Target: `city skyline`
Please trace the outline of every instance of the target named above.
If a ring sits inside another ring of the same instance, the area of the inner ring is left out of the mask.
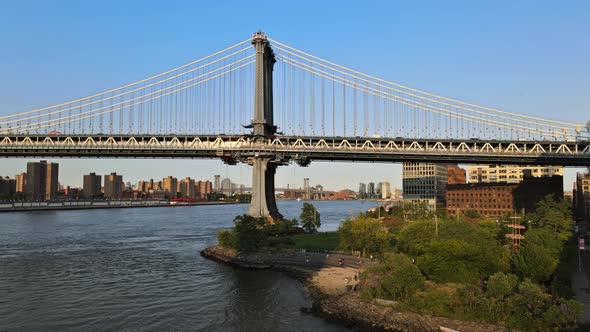
[[[251,184],[250,173],[234,174],[230,172],[227,174],[214,172],[208,167],[205,173],[192,171],[191,175],[187,173],[171,174],[164,167],[153,172],[149,170],[140,175],[133,169],[128,172],[122,172],[120,167],[109,165],[102,167],[97,167],[96,161],[91,165],[84,165],[78,175],[78,165],[68,165],[68,162],[76,159],[50,158],[41,159],[60,164],[59,183],[63,186],[69,186],[73,188],[83,188],[84,176],[93,173],[103,177],[112,173],[116,173],[123,176],[123,182],[135,185],[140,181],[144,181],[152,179],[157,182],[162,180],[170,176],[176,178],[179,182],[183,179],[189,177],[196,180],[202,179],[211,181],[213,183],[216,175],[220,176],[222,180],[229,178],[232,182],[232,184],[250,186]],[[328,186],[320,179],[309,178],[311,186],[321,185],[327,190],[337,191],[339,190],[348,189],[356,191],[358,184],[363,181],[352,181],[347,182],[337,181],[334,188]],[[361,176],[358,175],[352,178],[358,177],[364,179],[364,182],[369,183],[390,182],[392,190],[401,188],[401,173],[399,182],[393,181],[389,178],[374,177],[370,174],[365,174]],[[304,188],[304,176],[297,174],[297,178],[292,176],[288,183],[277,183],[277,188]],[[24,165],[24,169],[19,171],[17,164],[16,173],[6,171],[5,168],[0,169],[0,175],[12,178],[25,171],[27,162],[38,162],[41,158],[29,158],[25,159],[20,159]],[[287,167],[292,171],[293,165]],[[244,181],[239,181],[242,177]],[[229,167],[238,167],[236,166],[226,166]],[[357,163],[350,163],[354,165]],[[224,167],[227,165],[220,165]]]
[[[278,6],[276,15],[267,15],[244,3],[235,3],[236,12],[221,20],[205,16],[198,20],[190,19],[195,11],[224,9],[224,4],[196,4],[179,1],[137,8],[128,3],[117,3],[118,15],[111,15],[108,0],[101,7],[72,2],[65,6],[37,3],[33,6],[25,2],[6,4],[0,22],[6,48],[0,66],[3,76],[0,86],[0,116],[44,106],[87,95],[138,79],[199,57],[262,29],[270,36],[311,51],[332,61],[416,88],[475,103],[531,115],[585,123],[590,105],[583,88],[589,85],[590,69],[585,63],[590,54],[590,46],[583,41],[589,25],[585,17],[589,4],[577,2],[566,7],[548,2],[524,1],[503,6],[464,2],[445,4],[394,4],[379,1],[370,7],[357,6],[353,9],[328,3],[313,3],[314,7],[338,12],[337,18],[309,12],[305,3],[281,4],[258,2],[258,6]],[[71,159],[63,165],[64,182],[80,185],[78,175],[94,171],[104,175],[114,171],[123,174],[135,174],[137,178],[175,176],[180,178],[194,174],[189,168],[206,175],[223,174],[243,183],[250,183],[250,168],[243,165],[225,167],[220,161],[202,160],[149,160],[150,167],[145,167],[146,160]],[[303,187],[302,178],[316,179],[328,189],[355,188],[355,183],[387,180],[393,183],[401,183],[401,164],[324,163],[314,162],[307,168],[278,167],[276,185]],[[23,159],[5,159],[0,173],[12,176],[22,170]],[[578,169],[571,168],[564,171],[564,188],[571,187]],[[157,15],[162,25],[146,24],[152,15]],[[417,21],[408,19],[418,13],[424,19]],[[341,179],[347,179],[347,184],[341,185]],[[62,24],[66,16],[69,24]]]

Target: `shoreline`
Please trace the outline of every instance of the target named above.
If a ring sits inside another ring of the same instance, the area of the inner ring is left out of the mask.
[[[239,204],[244,204],[240,202],[215,202],[196,202],[188,204],[157,204],[135,205],[74,205],[52,206],[37,206],[17,208],[0,208],[0,213],[21,212],[48,211],[73,210],[81,210],[104,209],[113,209],[136,208],[144,208],[167,207],[184,207],[204,205],[216,205]]]
[[[206,248],[200,252],[201,256],[218,262],[240,268],[259,270],[264,269],[271,269],[284,272],[302,282],[311,299],[313,304],[310,312],[325,319],[341,323],[345,326],[364,331],[471,331],[491,332],[512,331],[507,328],[490,324],[452,319],[399,311],[392,308],[362,301],[359,292],[350,290],[358,284],[353,278],[354,274],[364,269],[372,263],[367,261],[360,263],[362,259],[353,256],[316,254],[300,252],[273,252],[239,253],[233,249],[228,249],[215,245]],[[344,267],[338,266],[338,261],[342,257],[344,261]],[[300,308],[303,311],[307,312],[307,308]]]

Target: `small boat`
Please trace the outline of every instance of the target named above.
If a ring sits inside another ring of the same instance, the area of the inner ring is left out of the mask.
[[[301,198],[298,198],[295,200],[300,201],[301,201]]]

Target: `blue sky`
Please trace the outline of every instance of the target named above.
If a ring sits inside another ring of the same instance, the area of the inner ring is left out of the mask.
[[[454,98],[519,113],[584,123],[590,119],[590,19],[590,1],[290,1],[21,1],[0,1],[0,114],[15,113],[87,95],[137,80],[198,58],[247,38],[259,28],[273,38],[332,61],[385,79]],[[156,179],[169,175],[207,179],[216,174],[228,175],[237,182],[250,182],[250,169],[245,166],[225,166],[220,161],[178,160],[58,160],[61,168],[60,182],[80,186],[83,173],[94,171],[104,174],[116,171],[131,181],[152,177]],[[285,167],[278,170],[277,185],[301,185],[304,177],[310,177],[312,184],[324,184],[328,189],[357,188],[359,182],[388,180],[400,188],[401,166],[396,164],[313,163],[309,168]],[[13,175],[24,170],[27,159],[7,159],[0,161],[0,175]],[[576,170],[567,170],[565,187],[569,188]]]

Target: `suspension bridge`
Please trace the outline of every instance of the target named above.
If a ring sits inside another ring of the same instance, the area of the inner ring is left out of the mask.
[[[274,196],[274,175],[277,167],[293,162],[306,167],[312,160],[389,162],[412,161],[580,166],[590,166],[590,123],[574,123],[509,112],[444,97],[395,83],[342,66],[267,37],[263,32],[256,32],[253,37],[194,61],[153,76],[100,93],[47,107],[0,116],[0,157],[163,158],[219,158],[228,164],[245,163],[253,166],[252,201],[248,214],[280,219]]]

